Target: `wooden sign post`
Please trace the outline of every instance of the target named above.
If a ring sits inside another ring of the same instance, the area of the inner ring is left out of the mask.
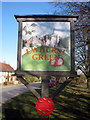
[[[26,74],[33,76],[42,77],[42,84],[41,93],[42,97],[46,96],[49,97],[49,82],[50,76],[55,76],[56,78],[61,77],[69,77],[60,87],[60,88],[56,90],[56,91],[51,97],[52,99],[61,92],[61,91],[72,79],[76,74],[75,69],[75,59],[74,32],[74,22],[77,20],[78,16],[76,15],[15,15],[15,17],[17,20],[19,26],[18,31],[18,46],[17,65],[17,69],[16,74],[17,76],[26,87],[38,98],[40,98],[40,96],[35,89],[29,86],[29,83],[21,76],[28,75]]]

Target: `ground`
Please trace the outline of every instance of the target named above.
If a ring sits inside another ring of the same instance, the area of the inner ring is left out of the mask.
[[[56,97],[53,99],[55,106],[53,113],[51,113],[50,118],[50,120],[89,120],[90,115],[89,114],[89,101],[90,97],[89,96],[89,92],[87,88],[86,89],[86,84],[76,85],[69,84],[60,94],[60,95]],[[19,96],[11,100],[5,104],[4,103],[2,109],[3,115],[3,119],[1,120],[14,120],[12,119],[19,120],[29,120],[27,119],[34,120],[40,120],[41,116],[36,110],[35,106],[37,99],[31,92],[27,92],[27,93],[22,94]],[[58,86],[50,89],[50,95],[57,89],[60,84]],[[40,90],[36,90],[39,92],[40,94]]]
[[[27,53],[22,56],[22,70],[46,70],[50,71],[55,70],[61,70],[59,71],[66,70],[70,70],[70,56],[65,53],[64,54],[63,56],[63,52],[61,49],[61,54],[59,50],[58,52],[58,48],[55,52],[54,50],[56,49],[55,47],[52,53],[52,47],[47,47],[49,52],[46,51],[46,47],[44,47],[45,49],[44,53],[43,51],[43,47],[41,47],[41,53],[40,51],[40,47],[37,48],[37,53],[34,49],[34,52],[31,50],[28,55]],[[63,57],[64,62],[65,63],[61,66],[54,65],[56,66],[54,66],[50,64],[50,55],[53,55],[53,57],[56,55],[61,57],[62,59]],[[48,58],[45,58],[45,56],[46,54],[47,56],[46,57]],[[43,54],[43,58],[42,56]]]

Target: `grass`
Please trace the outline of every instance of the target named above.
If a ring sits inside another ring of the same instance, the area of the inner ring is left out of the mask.
[[[44,47],[45,51],[44,53],[43,51],[43,47],[41,47],[41,51],[43,52],[40,52],[40,47],[37,48],[37,53],[34,49],[34,54],[32,50],[28,53],[32,53],[31,54],[27,54],[27,53],[22,56],[22,70],[46,70],[50,71],[55,70],[61,70],[59,71],[64,70],[70,70],[70,56],[68,56],[65,52],[64,55],[62,55],[63,51],[61,50],[60,49],[61,53],[58,52],[58,48],[56,51],[58,53],[52,52],[52,47],[48,47],[48,51],[49,51],[51,52],[46,52],[46,47]],[[64,64],[61,66],[54,65],[56,66],[54,66],[50,64],[50,55],[53,55],[54,58],[55,55],[59,56],[64,59]],[[41,58],[39,61],[39,55],[41,55],[42,56],[43,54],[43,61]],[[35,58],[33,58],[38,60],[33,60],[32,56],[35,55]],[[45,55],[47,55],[46,61],[45,59]]]
[[[60,94],[59,96],[55,97],[53,101],[54,101],[55,106],[54,110],[51,114],[50,116],[50,120],[89,120],[90,115],[89,114],[89,102],[90,96],[89,98],[89,93],[88,89],[87,89],[85,84],[77,85],[75,85],[69,84]],[[34,120],[39,120],[41,119],[41,115],[36,111],[35,104],[37,100],[37,99],[31,92],[27,92],[27,93],[22,94],[17,97],[16,97],[9,101],[5,104],[3,104],[2,109],[2,120],[14,120],[12,119],[19,120],[29,120],[27,119]],[[58,85],[59,86],[50,89],[50,95],[60,86]],[[40,90],[36,90],[39,92],[40,94]]]

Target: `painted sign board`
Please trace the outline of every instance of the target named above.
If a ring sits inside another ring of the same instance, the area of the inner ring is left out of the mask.
[[[49,15],[15,15],[15,17],[19,23],[18,42],[18,69],[22,71],[26,71],[40,73],[40,72],[45,74],[48,73],[53,73],[53,72],[58,74],[62,72],[65,73],[70,73],[71,71],[75,72],[74,63],[74,21],[76,21],[77,17],[78,16],[67,16]]]
[[[30,71],[28,70],[41,71],[70,71],[71,67],[70,69],[70,49],[70,22],[23,22],[22,25],[22,48],[21,55],[22,53],[21,60],[21,69],[23,70]]]

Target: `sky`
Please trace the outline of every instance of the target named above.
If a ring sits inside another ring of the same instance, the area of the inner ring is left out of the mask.
[[[28,15],[33,14],[52,14],[53,8],[48,2],[2,2],[2,54],[0,56],[0,62],[4,62],[11,65],[15,70],[17,66],[17,53],[18,37],[18,23],[15,18],[14,15],[23,15],[30,14]]]

